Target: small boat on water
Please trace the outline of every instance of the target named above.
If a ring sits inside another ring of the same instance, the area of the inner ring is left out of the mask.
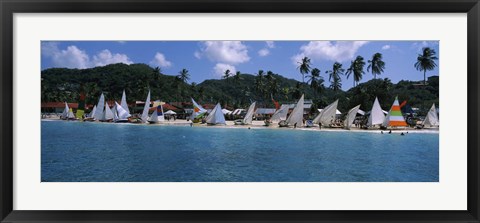
[[[225,118],[221,108],[220,103],[217,103],[217,104],[207,117],[206,119],[206,123],[209,125],[226,125]]]
[[[116,102],[115,103],[115,107],[114,105],[115,111],[114,115],[115,119],[114,121],[117,123],[125,123],[129,122],[129,119],[127,118],[131,117],[131,116],[127,110],[122,106]]]
[[[60,114],[60,119],[65,120],[67,120],[69,111],[70,109],[67,102],[65,102],[65,107],[61,115]]]
[[[248,125],[252,124],[254,112],[255,112],[255,108],[256,102],[253,102],[249,107],[245,116],[244,119],[239,119],[234,121],[234,124],[237,125]]]
[[[300,99],[298,101],[295,107],[288,118],[284,121],[281,121],[278,123],[280,127],[302,127],[303,123],[304,103],[304,95],[302,95]]]
[[[97,107],[96,105],[95,105],[92,110],[83,120],[84,121],[95,121],[95,115]]]

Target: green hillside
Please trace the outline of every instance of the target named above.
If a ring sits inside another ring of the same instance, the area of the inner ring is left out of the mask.
[[[159,69],[152,68],[145,64],[113,64],[105,66],[86,69],[76,69],[56,68],[46,69],[41,72],[42,80],[41,92],[42,102],[53,101],[60,101],[77,102],[81,91],[86,92],[86,104],[95,104],[102,91],[108,100],[120,100],[122,92],[125,89],[129,101],[145,100],[148,90],[151,90],[152,100],[160,99],[167,102],[182,101],[189,101],[191,97],[202,103],[213,103],[220,102],[224,106],[235,107],[247,107],[250,101],[256,101],[262,106],[273,107],[271,96],[280,103],[293,102],[305,93],[305,99],[313,99],[315,108],[321,108],[340,98],[338,109],[343,112],[360,103],[362,110],[370,110],[375,96],[378,96],[383,109],[388,110],[396,95],[398,95],[400,101],[407,100],[410,106],[419,108],[424,112],[434,103],[438,106],[439,90],[439,82],[438,77],[430,77],[426,86],[421,85],[413,81],[404,81],[394,84],[388,79],[378,79],[368,81],[346,91],[339,90],[335,91],[326,87],[322,84],[315,90],[306,84],[266,71],[261,75],[245,74],[233,75],[229,78],[218,80],[206,80],[201,83],[186,83],[176,76],[163,74]]]

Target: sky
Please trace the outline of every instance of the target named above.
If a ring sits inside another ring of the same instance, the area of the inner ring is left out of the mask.
[[[311,68],[319,68],[325,81],[325,86],[329,86],[328,76],[325,72],[332,69],[334,63],[339,62],[346,71],[357,55],[364,57],[366,63],[365,72],[360,83],[373,79],[373,75],[367,71],[367,62],[377,52],[382,54],[385,65],[385,70],[378,78],[390,78],[394,84],[401,80],[423,80],[423,73],[415,69],[414,64],[423,47],[429,47],[435,50],[439,59],[439,41],[417,41],[41,41],[41,69],[54,68],[74,68],[83,69],[115,63],[143,63],[153,67],[160,67],[163,74],[176,75],[184,68],[188,70],[190,75],[189,83],[193,82],[200,83],[207,79],[221,79],[223,74],[227,69],[234,73],[238,71],[243,73],[256,74],[260,70],[271,71],[285,77],[302,81],[302,77],[298,69],[299,61],[305,56],[311,59]],[[342,90],[349,90],[353,85],[352,75],[348,80],[345,74],[342,78]],[[427,71],[427,77],[439,74],[439,65],[433,71]],[[440,65],[439,61],[435,62]]]

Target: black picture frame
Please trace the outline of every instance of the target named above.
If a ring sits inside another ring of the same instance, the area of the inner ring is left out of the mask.
[[[478,131],[479,121],[479,74],[479,23],[480,5],[478,0],[341,0],[334,1],[328,0],[260,0],[252,1],[231,0],[225,1],[215,0],[99,0],[0,0],[1,20],[1,38],[0,47],[1,51],[0,102],[0,143],[0,222],[171,222],[271,222],[275,221],[290,222],[370,222],[374,221],[423,222],[480,222],[479,190],[479,135]],[[404,13],[467,13],[468,27],[468,113],[468,189],[468,210],[464,211],[23,211],[13,210],[13,128],[13,46],[13,13],[53,13],[155,13],[161,12],[190,13],[246,13]]]

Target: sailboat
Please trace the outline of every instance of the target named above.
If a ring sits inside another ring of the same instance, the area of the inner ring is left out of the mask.
[[[73,111],[72,107],[71,109],[70,107],[69,110],[67,117],[67,120],[73,121],[71,120],[77,120],[77,119],[74,114]]]
[[[265,121],[265,125],[269,126],[272,123],[278,123],[282,121],[285,121],[287,118],[288,113],[289,109],[289,105],[285,105],[284,103],[277,111],[276,110],[270,119]]]
[[[376,126],[374,125],[379,125],[383,124],[384,120],[385,120],[385,116],[382,109],[381,110],[380,104],[377,97],[376,97],[370,113],[370,115],[368,119],[368,126],[371,127]]]
[[[350,130],[350,128],[354,121],[357,113],[358,113],[360,106],[361,105],[358,105],[348,111],[347,115],[344,121],[344,128]]]
[[[111,122],[114,118],[114,114],[106,102],[104,107],[105,109],[100,119],[100,121],[105,122]]]
[[[428,113],[425,119],[422,123],[423,126],[434,127],[438,127],[439,125],[439,119],[437,114],[437,110],[436,109],[435,104],[433,104]]]
[[[337,99],[336,101],[330,104],[326,107],[314,118],[313,123],[313,124],[317,124],[320,126],[331,126],[336,117],[336,115],[338,103],[339,100]]]
[[[150,117],[149,116],[148,123],[153,124],[159,123],[158,122],[158,109],[159,108],[155,109]]]
[[[83,121],[94,121],[95,119],[95,115],[97,107],[96,105],[95,105],[92,110]]]
[[[196,123],[200,122],[198,121],[203,118],[207,111],[207,110],[202,107],[201,105],[197,104],[195,100],[192,97],[193,110],[191,118],[192,122]]]
[[[224,115],[221,108],[220,103],[217,103],[217,104],[207,117],[206,119],[206,123],[210,125],[216,125],[221,124],[225,125],[226,124]]]
[[[303,124],[304,103],[304,95],[302,95],[300,99],[298,101],[295,107],[288,118],[284,121],[279,122],[279,126],[282,127],[294,126],[295,127],[301,127]]]
[[[239,119],[234,121],[234,124],[237,125],[248,125],[252,124],[253,117],[255,108],[256,102],[253,102],[249,107],[245,116],[244,119]]]
[[[116,118],[115,122],[128,122],[128,118],[131,117],[131,116],[127,110],[122,106],[116,102],[115,103],[115,107],[116,111],[115,116],[116,114]]]
[[[149,115],[148,117],[148,113],[150,106],[150,92],[149,90],[147,97],[145,101],[145,103],[141,118],[142,122],[145,123],[148,121]]]
[[[383,123],[383,127],[405,127],[408,125],[407,124],[404,118],[400,109],[400,106],[398,101],[398,97],[395,97],[394,103],[393,103],[391,108],[388,114]]]
[[[68,116],[69,111],[69,107],[66,101],[65,103],[65,107],[61,115],[60,114],[60,119],[66,120]]]
[[[104,107],[105,101],[104,94],[102,93],[96,107],[96,110],[93,117],[95,120],[99,120],[103,118],[104,111],[105,105]]]
[[[123,92],[120,105],[121,105],[121,106],[126,112],[129,116],[130,118],[130,113],[126,99],[125,89],[124,91],[123,89]]]

